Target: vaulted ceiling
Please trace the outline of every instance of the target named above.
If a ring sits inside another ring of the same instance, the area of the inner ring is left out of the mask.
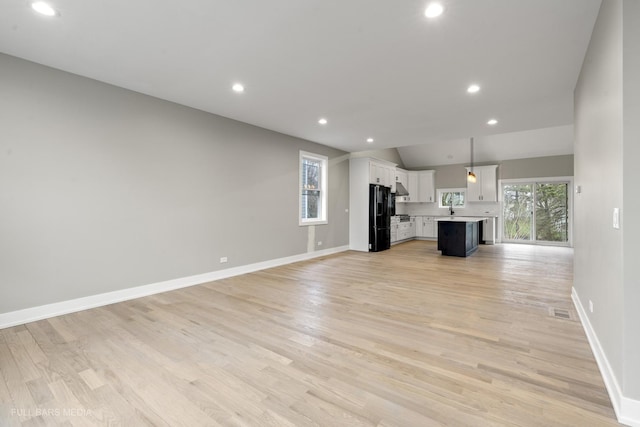
[[[573,120],[573,92],[601,0],[441,0],[445,12],[438,18],[428,19],[423,12],[429,1],[340,0],[311,1],[291,0],[135,0],[50,0],[58,16],[47,17],[36,14],[24,0],[7,0],[0,3],[0,52],[276,131],[352,152],[382,148],[449,144],[450,152],[470,138],[570,125]],[[467,94],[467,87],[474,83],[481,87],[476,94]],[[233,83],[243,83],[244,93],[232,91]],[[486,123],[492,117],[499,121],[493,127]],[[327,124],[319,124],[318,119],[326,118]]]

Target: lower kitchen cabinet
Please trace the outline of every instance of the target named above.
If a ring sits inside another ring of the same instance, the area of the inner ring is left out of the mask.
[[[482,236],[481,240],[486,244],[491,245],[495,244],[496,240],[495,226],[496,218],[490,217],[483,220],[482,229]]]
[[[434,217],[430,216],[417,216],[416,219],[416,237],[421,238],[437,238],[437,224]]]
[[[434,217],[423,217],[423,237],[430,238],[437,238],[437,222],[436,222]]]
[[[478,221],[445,221],[438,221],[439,236],[437,248],[442,251],[442,255],[464,257],[469,256],[477,250],[479,241],[479,228]]]
[[[392,218],[391,227],[391,243],[394,243],[415,238],[421,239],[438,240],[439,216],[412,216],[410,220],[401,222],[395,217]],[[495,244],[495,224],[496,218],[489,217],[479,221],[478,231],[480,234],[478,237],[479,243],[488,244],[490,245]]]
[[[397,241],[400,241],[414,238],[416,235],[416,224],[412,219],[411,221],[399,222],[397,230]],[[392,230],[393,233],[393,227]]]

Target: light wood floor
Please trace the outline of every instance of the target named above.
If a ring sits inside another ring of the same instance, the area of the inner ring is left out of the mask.
[[[569,296],[572,280],[572,249],[515,245],[483,246],[470,258],[441,257],[433,242],[415,241],[398,245],[382,253],[349,252],[6,329],[0,331],[0,425],[5,426],[107,426],[397,426],[600,426],[617,425],[606,390]]]

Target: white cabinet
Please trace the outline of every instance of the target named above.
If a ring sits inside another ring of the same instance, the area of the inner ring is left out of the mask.
[[[495,244],[495,224],[496,218],[490,217],[492,218],[487,218],[483,220],[483,234],[482,239],[486,244],[491,245]]]
[[[378,184],[385,186],[390,187],[395,177],[395,164],[382,160],[363,157],[350,158],[349,177],[349,190],[350,194],[349,207],[349,249],[367,252],[369,251],[369,188],[371,183]]]
[[[379,184],[384,185],[384,181],[383,168],[379,164],[372,161],[369,164],[370,171],[369,176],[369,182],[372,184]]]
[[[396,169],[396,180],[404,185],[409,194],[408,196],[398,197],[395,202],[424,203],[431,203],[435,201],[435,186],[434,177],[435,171],[431,170],[423,171],[407,171]]]
[[[395,182],[395,165],[391,164],[383,163],[379,161],[375,160],[370,160],[369,167],[370,172],[369,174],[370,184],[378,184],[386,187],[390,187],[394,186]]]
[[[398,230],[399,224],[397,223],[391,223],[390,238],[390,242],[393,243],[397,242],[398,240]]]
[[[467,200],[470,202],[484,201],[485,202],[497,202],[497,165],[491,165],[489,166],[474,166],[473,171],[476,175],[477,179],[475,183],[467,182]],[[466,167],[468,173],[471,169]]]
[[[423,217],[423,237],[430,238],[436,238],[437,236],[437,222],[436,222],[434,217]]]
[[[431,239],[437,237],[437,230],[435,218],[430,216],[420,216],[416,218],[416,236],[420,238],[429,238]]]
[[[408,178],[409,172],[400,168],[396,168],[395,173],[395,177],[396,183],[401,183],[404,187],[404,188],[408,190]],[[396,203],[402,203],[410,201],[410,195],[398,196],[397,194],[396,199]]]
[[[409,193],[409,196],[407,196],[405,201],[410,202],[418,202],[418,172],[412,171],[408,171],[407,176],[407,184],[406,188]]]
[[[397,240],[400,241],[410,239],[416,237],[416,224],[413,217],[411,221],[400,222],[398,225],[397,236]]]
[[[396,182],[400,182],[405,188],[408,191],[409,195],[401,196],[396,196],[396,203],[403,203],[417,201],[417,189],[418,181],[417,172],[403,170],[403,169],[396,168]]]
[[[390,187],[392,192],[395,192],[395,165],[390,165],[386,164],[388,165],[383,165],[384,172],[383,170],[384,184],[385,186]]]
[[[408,175],[407,171],[399,168],[395,168],[395,182],[397,183],[401,183],[406,189],[407,185]],[[393,188],[392,191],[395,191],[395,188]]]
[[[434,179],[435,171],[431,170],[425,171],[418,171],[418,185],[417,202],[425,203],[430,203],[435,201],[435,186]]]

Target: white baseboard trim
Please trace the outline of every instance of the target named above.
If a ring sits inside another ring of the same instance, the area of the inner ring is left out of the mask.
[[[6,328],[44,319],[129,300],[227,278],[292,263],[329,255],[349,250],[349,246],[343,246],[310,252],[282,258],[201,274],[156,283],[69,300],[0,314],[0,329]]]
[[[577,311],[598,365],[612,403],[618,422],[629,426],[640,427],[640,401],[633,399],[624,396],[617,380],[588,317],[575,288],[572,288],[572,299]]]

